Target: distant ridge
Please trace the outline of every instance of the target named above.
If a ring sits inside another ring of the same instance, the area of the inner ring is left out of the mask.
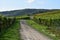
[[[0,12],[0,14],[7,16],[15,16],[26,15],[32,15],[37,13],[41,13],[50,11],[54,11],[52,10],[46,9],[22,9],[20,10],[16,10],[8,11]],[[53,10],[58,10],[59,9],[55,9]]]

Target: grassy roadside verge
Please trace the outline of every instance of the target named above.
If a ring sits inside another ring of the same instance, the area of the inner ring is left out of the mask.
[[[31,27],[42,33],[51,38],[54,40],[60,40],[60,39],[56,38],[53,34],[49,34],[49,32],[47,32],[46,27],[47,26],[37,24],[37,23],[31,20],[27,20],[27,22],[30,26],[31,24]]]
[[[19,23],[21,22],[17,21],[4,33],[0,39],[1,40],[21,40],[19,31],[20,25]]]

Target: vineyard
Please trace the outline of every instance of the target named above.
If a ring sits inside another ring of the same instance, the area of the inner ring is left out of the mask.
[[[40,13],[32,15],[28,15],[16,16],[11,16],[9,17],[0,15],[0,40],[4,40],[2,39],[7,40],[12,40],[10,39],[15,40],[19,40],[20,37],[20,40],[21,40],[21,36],[20,35],[19,30],[21,26],[20,27],[20,22],[23,24],[26,22],[27,22],[27,25],[28,25],[34,28],[38,31],[44,34],[49,37],[50,35],[51,39],[56,40],[60,40],[60,10],[55,11],[49,12]],[[25,20],[27,21],[19,21],[21,20]],[[38,36],[38,35],[37,34],[37,36]],[[26,25],[26,24],[25,24],[25,25]]]
[[[3,17],[5,16],[0,16],[0,34],[1,36],[4,32],[5,31],[13,24],[14,24],[15,20],[14,16],[13,18]]]
[[[60,11],[56,11],[52,12],[49,12],[41,14],[38,14],[34,15],[34,19],[33,20],[40,25],[42,25],[46,26],[46,27],[45,31],[49,34],[55,34],[52,36],[56,36],[55,37],[60,39],[60,30],[59,32],[60,28]]]

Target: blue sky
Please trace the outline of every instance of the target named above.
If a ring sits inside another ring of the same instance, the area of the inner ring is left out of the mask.
[[[0,0],[0,11],[4,11],[13,10],[19,9],[32,8],[36,8],[39,9],[37,8],[41,9],[43,8],[44,9],[60,9],[60,0]]]

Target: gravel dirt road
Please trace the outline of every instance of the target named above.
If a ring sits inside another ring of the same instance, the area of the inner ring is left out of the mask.
[[[53,40],[49,38],[41,33],[38,32],[34,29],[29,26],[26,22],[26,20],[22,20],[20,21],[21,27],[20,32],[22,40]]]

